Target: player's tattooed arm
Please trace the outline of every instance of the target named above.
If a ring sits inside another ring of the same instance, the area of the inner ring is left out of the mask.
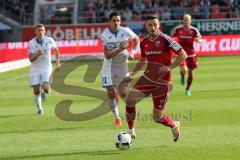
[[[171,71],[173,69],[180,65],[184,59],[185,60],[187,57],[187,56],[186,52],[182,49],[181,48],[178,52],[178,54],[174,62],[173,60],[173,63],[169,66],[162,66],[159,68],[159,72],[160,74],[164,74]]]
[[[170,68],[171,69],[172,69],[180,65],[183,61],[184,60],[188,57],[187,56],[186,52],[182,49],[181,48],[178,52],[178,54],[174,62],[169,66]]]
[[[29,58],[30,62],[34,62],[37,58],[43,54],[41,50],[40,49],[38,50],[32,54],[29,55]]]

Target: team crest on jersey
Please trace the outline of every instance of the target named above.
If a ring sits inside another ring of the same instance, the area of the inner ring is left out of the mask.
[[[189,33],[190,34],[194,33],[190,30]]]
[[[149,46],[147,44],[143,47],[147,48]]]
[[[155,44],[156,47],[159,47],[160,45],[160,41],[156,41]]]
[[[121,34],[121,38],[125,37],[124,36],[124,34]]]
[[[112,37],[113,36],[109,36],[108,39],[111,39]]]

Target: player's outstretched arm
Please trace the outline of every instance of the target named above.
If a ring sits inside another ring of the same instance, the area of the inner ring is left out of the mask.
[[[134,77],[140,70],[141,72],[141,70],[143,67],[147,62],[147,58],[145,57],[144,57],[140,58],[140,60],[138,62],[130,75],[132,77]]]
[[[119,53],[128,48],[129,46],[130,48],[130,46],[129,42],[125,41],[121,43],[118,48],[115,48],[111,50],[104,49],[104,54],[107,59],[109,59],[115,56]]]
[[[56,48],[54,49],[56,60],[56,70],[59,70],[60,66],[60,59],[59,52],[58,48]]]
[[[131,82],[133,78],[142,68],[147,62],[147,59],[144,57],[142,57],[138,62],[133,70],[130,75],[124,78],[120,85],[120,89],[123,85],[124,87],[126,86]]]
[[[42,51],[40,49],[38,50],[32,54],[29,55],[29,58],[30,62],[34,62],[38,57],[42,55]]]

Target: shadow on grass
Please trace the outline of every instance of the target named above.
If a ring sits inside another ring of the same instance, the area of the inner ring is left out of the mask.
[[[28,159],[42,158],[45,159],[45,158],[54,159],[58,157],[67,156],[75,156],[80,155],[78,156],[84,155],[91,156],[102,156],[115,155],[119,155],[119,154],[131,151],[139,151],[153,148],[153,149],[160,148],[165,148],[168,146],[158,145],[160,146],[144,147],[137,147],[132,148],[129,150],[118,150],[116,149],[112,150],[98,151],[84,151],[65,153],[48,154],[30,155],[23,156],[9,157],[0,157],[1,160],[7,160]],[[95,158],[97,157],[93,157]]]
[[[8,118],[19,117],[30,116],[34,114],[17,114],[15,115],[4,115],[0,116],[0,119],[4,118]]]
[[[0,134],[6,134],[21,133],[27,133],[42,132],[57,131],[62,131],[77,130],[81,129],[94,128],[102,128],[111,127],[114,125],[110,125],[111,124],[107,125],[100,125],[102,126],[97,125],[93,126],[94,125],[88,126],[74,127],[58,128],[45,129],[31,130],[27,130],[11,131],[0,131]]]
[[[104,156],[109,155],[120,154],[120,151],[116,150],[107,150],[103,151],[90,151],[76,152],[64,153],[48,154],[31,155],[21,156],[5,158],[4,157],[0,157],[1,160],[9,160],[24,159],[24,160],[26,159],[43,158],[43,159],[48,158],[52,159],[52,158],[54,159],[58,157],[65,156],[71,156],[82,155],[97,156],[95,155]]]

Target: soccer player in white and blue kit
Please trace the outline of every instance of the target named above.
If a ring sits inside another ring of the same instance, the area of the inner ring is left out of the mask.
[[[119,115],[118,106],[118,100],[117,95],[119,91],[118,87],[120,83],[128,74],[128,64],[127,64],[129,55],[132,58],[139,44],[139,39],[137,35],[133,31],[126,27],[120,27],[121,22],[121,18],[120,13],[114,12],[109,15],[109,28],[105,29],[102,33],[101,38],[104,50],[104,58],[102,70],[102,85],[107,91],[109,99],[109,105],[113,113],[115,120],[115,125],[120,126],[122,122]],[[127,49],[130,47],[130,41],[134,42],[133,43],[133,48],[129,53]],[[124,95],[121,92],[120,95]]]
[[[45,97],[45,93],[49,93],[50,91],[50,81],[52,72],[51,53],[51,49],[53,49],[55,53],[56,57],[56,69],[58,69],[60,65],[59,60],[59,51],[54,40],[52,38],[45,36],[45,28],[43,24],[37,24],[35,30],[36,37],[29,41],[29,59],[31,63],[30,71],[29,80],[31,87],[33,87],[34,99],[35,104],[38,110],[38,115],[40,115],[44,113],[41,103],[41,97],[43,101],[44,101]],[[43,97],[39,96],[41,91],[42,96]],[[41,90],[42,87],[42,91]]]

